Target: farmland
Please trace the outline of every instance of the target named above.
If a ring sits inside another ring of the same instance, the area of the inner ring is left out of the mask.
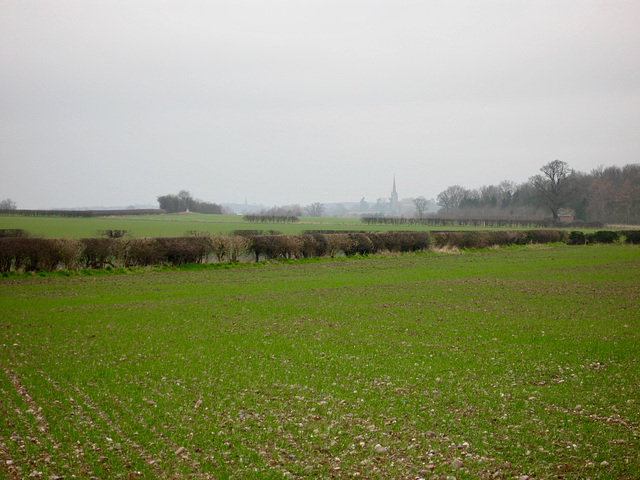
[[[352,230],[373,232],[401,230],[430,231],[435,229],[456,230],[468,230],[470,226],[455,226],[437,227],[413,224],[388,225],[364,223],[358,218],[301,217],[299,223],[270,223],[248,222],[239,215],[211,215],[188,213],[177,214],[94,217],[85,218],[75,217],[0,215],[0,229],[23,229],[35,237],[54,238],[89,238],[99,236],[101,231],[110,230],[126,230],[128,236],[137,238],[182,236],[189,232],[195,231],[226,235],[238,230],[254,230],[269,231],[274,230],[284,234],[298,234],[304,231],[343,230]],[[487,230],[495,229],[504,230],[514,228],[504,227],[482,227]],[[533,227],[519,226],[514,229],[533,228]],[[580,230],[595,230],[580,228]]]
[[[359,219],[309,218],[301,218],[300,223],[251,223],[244,221],[242,216],[233,215],[175,214],[140,216],[127,216],[80,218],[52,217],[0,216],[0,228],[25,230],[36,236],[48,238],[86,238],[98,236],[101,230],[127,230],[132,237],[156,237],[181,236],[190,231],[199,231],[217,234],[227,234],[239,229],[277,230],[287,234],[299,233],[306,229],[380,230],[380,227],[364,226]]]
[[[453,255],[430,253],[261,264],[229,269],[189,268],[149,271],[140,274],[0,280],[0,476],[8,478],[138,478],[437,478],[442,475],[463,478],[639,478],[640,388],[640,250],[636,245],[521,247]]]

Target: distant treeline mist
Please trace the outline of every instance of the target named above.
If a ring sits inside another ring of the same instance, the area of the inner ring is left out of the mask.
[[[440,207],[439,215],[451,218],[506,218],[510,216],[517,216],[521,218],[551,217],[556,220],[563,214],[584,222],[635,224],[640,223],[640,164],[630,164],[623,167],[614,166],[596,168],[590,174],[571,170],[567,164],[556,160],[542,167],[541,174],[531,177],[529,181],[518,185],[514,182],[504,181],[497,185],[484,186],[477,189],[468,189],[458,185],[451,186],[439,194],[437,200]]]

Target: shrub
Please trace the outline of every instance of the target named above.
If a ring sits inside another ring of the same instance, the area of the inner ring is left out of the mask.
[[[564,237],[563,232],[556,230],[530,230],[526,231],[526,235],[527,243],[536,243],[541,244],[561,242]]]
[[[495,245],[506,246],[513,245],[517,245],[525,242],[525,234],[520,231],[495,231],[489,232],[492,237],[492,244]]]
[[[243,220],[250,222],[267,223],[295,223],[299,222],[298,216],[294,215],[281,215],[273,214],[275,215],[265,214],[248,214],[243,216]]]
[[[282,256],[287,259],[301,258],[303,256],[304,242],[298,235],[279,235],[273,237],[275,242],[280,245],[282,252]]]
[[[28,246],[28,257],[24,266],[25,271],[37,271],[41,270],[47,272],[55,271],[62,258],[56,244],[56,240],[50,239],[37,238],[35,239],[24,239]]]
[[[409,232],[407,236],[410,238],[404,237],[407,241],[403,245],[403,251],[418,251],[425,250],[430,248],[431,242],[431,235],[427,232]]]
[[[109,238],[121,238],[128,234],[129,232],[128,230],[118,229],[108,229],[106,230],[102,230],[98,231],[98,234],[104,237]]]
[[[563,241],[564,233],[557,230],[531,230],[529,231],[455,231],[437,232],[433,234],[432,239],[434,246],[441,248],[445,247],[466,248],[485,248],[496,245],[524,245],[528,243],[550,243]]]
[[[323,229],[319,229],[315,230],[316,229],[312,230],[305,230],[301,233],[310,234],[338,234],[361,233],[366,233],[365,231],[361,230],[335,230],[331,229],[327,230]]]
[[[262,255],[264,257],[268,259],[284,258],[287,252],[287,246],[285,242],[281,240],[281,236],[260,235],[250,237],[250,245],[249,249],[255,256],[257,263]]]
[[[344,251],[345,255],[352,255],[359,254],[363,255],[373,253],[375,252],[375,245],[369,238],[366,234],[362,233],[357,233],[355,234],[348,234],[349,242],[345,247]]]
[[[210,253],[214,252],[214,247],[211,237],[207,236],[196,236],[194,237],[162,237],[154,239],[158,246],[158,253],[160,257],[160,261],[173,265],[195,264],[202,263]]]
[[[240,256],[247,252],[250,242],[248,238],[241,236],[229,236],[219,235],[215,236],[205,235],[200,235],[208,238],[210,243],[210,253],[214,254],[218,262],[222,262],[226,260],[234,262],[239,260]]]
[[[572,231],[569,233],[568,242],[566,242],[570,245],[585,245],[586,243],[586,237],[584,233],[580,231]]]
[[[410,252],[423,250],[429,248],[431,241],[430,233],[424,232],[387,232],[379,234],[384,246],[379,250],[386,250],[390,252]]]
[[[376,233],[369,232],[370,233],[363,234],[368,238],[372,245],[372,249],[370,253],[374,253],[385,249],[385,243],[381,235]]]
[[[28,232],[22,229],[0,229],[0,238],[14,237],[23,238],[31,236]]]
[[[432,238],[434,246],[438,248],[443,248],[449,245],[450,245],[450,234],[453,232],[437,232],[433,234]]]
[[[328,234],[324,236],[327,244],[327,254],[333,257],[340,252],[346,253],[346,252],[350,247],[351,240],[348,234]]]
[[[15,237],[0,237],[0,272],[9,272],[13,267],[20,250],[19,246],[20,242],[20,239]]]
[[[586,236],[587,243],[603,243],[608,244],[613,243],[619,241],[620,235],[617,231],[596,231],[598,232],[591,233]]]
[[[54,271],[63,260],[62,250],[59,247],[59,240],[52,239],[34,238],[7,237],[5,238],[0,238],[0,270],[4,272],[9,272],[12,268],[17,271],[21,270],[28,271]]]
[[[445,247],[466,248],[476,248],[479,243],[477,234],[478,232],[439,232],[434,235],[434,242],[436,246],[441,248]]]
[[[114,266],[115,259],[114,255],[113,246],[115,242],[115,239],[105,238],[87,238],[79,240],[83,247],[82,251],[79,257],[79,263],[82,268],[100,269],[104,268],[107,264]]]
[[[241,256],[248,252],[249,250],[250,243],[249,239],[239,236],[229,236],[224,238],[227,245],[227,259],[232,262],[237,262]]]
[[[73,239],[56,239],[54,242],[61,262],[66,270],[73,270],[79,267],[80,258],[84,248],[83,244],[79,240]]]
[[[234,230],[232,235],[239,236],[248,237],[262,235],[264,231],[260,230],[253,230],[242,229],[238,230]]]
[[[527,237],[526,232],[522,231],[511,231],[507,232],[506,231],[509,243],[509,245],[525,245],[527,242]]]
[[[484,248],[488,247],[492,245],[492,236],[490,232],[484,231],[473,231],[471,232],[465,232],[463,235],[463,240],[465,248]]]
[[[212,252],[216,257],[218,262],[223,262],[226,257],[227,257],[228,253],[228,243],[225,236],[217,235],[219,236],[212,236],[211,239],[212,248]]]
[[[305,233],[298,236],[302,243],[302,247],[301,252],[303,257],[306,258],[320,257],[326,255],[328,248],[327,240],[324,235],[315,233],[311,234]]]
[[[380,250],[385,250],[391,252],[398,252],[402,251],[403,241],[405,237],[402,233],[398,232],[386,232],[379,234],[379,236],[383,242],[383,246]]]
[[[118,263],[123,267],[146,266],[154,265],[160,263],[163,258],[164,254],[162,246],[157,239],[149,238],[142,238],[126,239],[120,238],[113,244],[117,252]]]
[[[619,232],[625,237],[624,239],[625,243],[632,244],[640,244],[640,230],[627,230],[629,231],[625,231]]]

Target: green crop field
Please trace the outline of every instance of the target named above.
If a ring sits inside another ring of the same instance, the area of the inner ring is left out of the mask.
[[[131,237],[159,237],[182,236],[191,231],[208,232],[214,234],[229,234],[236,230],[258,230],[265,231],[274,230],[284,234],[298,234],[307,230],[350,230],[380,232],[399,230],[428,231],[441,229],[446,230],[471,230],[470,226],[456,227],[439,227],[415,225],[367,225],[357,218],[323,218],[301,217],[298,223],[254,223],[246,221],[241,215],[212,215],[188,213],[177,214],[76,218],[70,217],[55,217],[43,216],[39,217],[0,215],[0,229],[23,229],[35,237],[54,238],[88,238],[100,236],[100,231],[109,230],[126,230]],[[483,227],[482,230],[521,230],[526,227]],[[583,231],[591,231],[595,230],[579,228]]]
[[[296,234],[306,230],[325,230],[329,229],[350,230],[354,229],[374,231],[390,229],[383,227],[366,226],[359,219],[335,218],[308,218],[302,217],[298,223],[252,223],[245,221],[240,215],[209,215],[188,213],[190,214],[174,214],[139,216],[73,218],[65,217],[33,217],[0,215],[0,229],[22,229],[28,231],[32,236],[50,238],[87,238],[99,236],[100,230],[127,230],[132,237],[156,237],[181,236],[191,231],[198,231],[216,234],[229,234],[235,230],[249,229],[254,230],[275,230],[287,234]]]
[[[461,254],[422,253],[381,257],[329,259],[262,264],[225,269],[203,266],[149,270],[141,274],[11,279],[0,279],[0,478],[404,478],[640,479],[640,247],[625,245],[583,247],[547,246],[508,248]]]

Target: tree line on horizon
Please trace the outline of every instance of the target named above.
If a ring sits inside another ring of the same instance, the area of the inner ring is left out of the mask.
[[[220,214],[227,213],[222,205],[210,202],[194,199],[189,192],[185,190],[181,190],[178,194],[170,194],[156,197],[160,208],[168,213],[177,213],[188,212],[208,214]]]
[[[556,222],[564,213],[576,221],[608,223],[640,224],[640,164],[630,164],[623,166],[601,166],[588,173],[572,170],[566,162],[555,160],[543,166],[540,174],[532,176],[528,181],[520,184],[506,179],[496,185],[486,185],[476,189],[469,189],[457,184],[448,187],[437,196],[438,216],[449,218],[502,219],[515,218],[538,219],[550,218]],[[157,197],[160,210],[169,213],[191,212],[209,214],[231,213],[222,205],[193,198],[189,191],[183,190],[176,194],[161,195]],[[303,207],[298,204],[271,207],[260,211],[257,217],[299,217],[304,213],[311,217],[322,217],[326,211],[325,205],[319,201]],[[104,215],[105,212],[89,213],[85,212],[49,210],[18,211],[16,202],[8,198],[0,202],[0,213],[7,214],[55,215],[84,216]],[[363,197],[359,206],[359,216],[393,216],[383,199],[379,199],[373,211]],[[414,217],[423,220],[433,202],[421,196],[413,199]],[[130,214],[155,212],[135,210]]]
[[[506,180],[496,185],[483,186],[477,189],[468,189],[458,185],[450,186],[438,195],[437,202],[441,208],[438,214],[453,218],[458,217],[492,218],[514,216],[533,218],[540,215],[550,216],[557,221],[562,214],[566,213],[579,221],[590,222],[640,224],[640,164],[629,164],[622,167],[614,166],[607,167],[601,166],[588,173],[572,170],[566,162],[555,160],[543,166],[538,174],[521,184]]]

